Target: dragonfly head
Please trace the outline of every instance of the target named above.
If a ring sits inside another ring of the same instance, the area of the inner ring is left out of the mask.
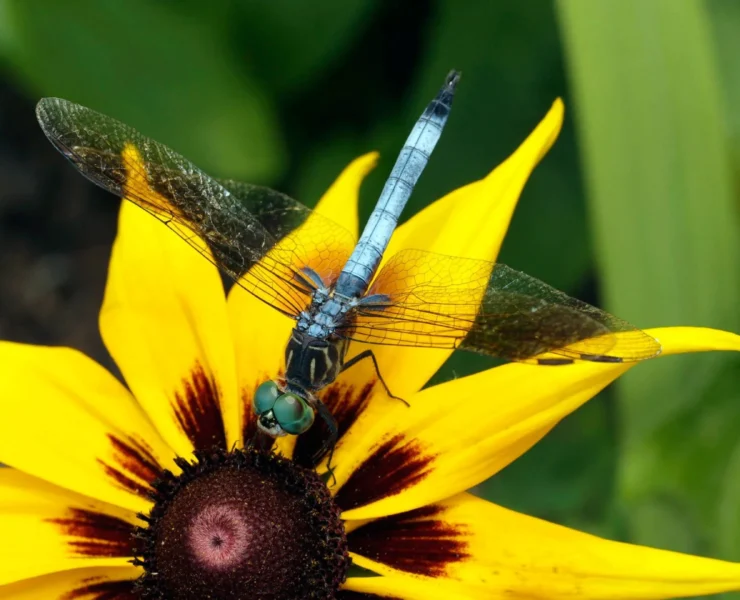
[[[257,417],[257,422],[260,429],[273,437],[277,437],[288,434],[295,435],[303,433],[309,429],[314,421],[314,410],[305,399],[295,393],[282,391],[275,381],[266,381],[259,386],[255,392],[253,402],[253,407]]]

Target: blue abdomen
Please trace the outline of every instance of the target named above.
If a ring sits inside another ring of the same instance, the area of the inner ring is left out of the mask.
[[[338,279],[335,289],[336,293],[346,297],[359,297],[364,294],[378,266],[403,209],[430,156],[439,139],[450,112],[455,87],[459,79],[459,73],[453,71],[448,76],[444,85],[435,98],[427,107],[417,122],[403,147],[373,211],[354,250]]]

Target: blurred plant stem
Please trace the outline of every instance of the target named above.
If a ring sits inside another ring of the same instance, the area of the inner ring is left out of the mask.
[[[595,247],[600,267],[605,308],[639,325],[695,325],[737,330],[740,312],[740,262],[738,218],[732,192],[729,145],[723,127],[722,91],[711,40],[706,5],[698,0],[599,0],[559,0],[557,4],[575,103],[572,113],[578,132]],[[740,469],[730,457],[739,451],[740,411],[737,362],[725,356],[706,355],[687,359],[671,358],[639,366],[619,385],[620,437],[617,500],[624,512],[630,538],[636,542],[740,559],[739,505],[723,512],[722,507],[740,479]]]

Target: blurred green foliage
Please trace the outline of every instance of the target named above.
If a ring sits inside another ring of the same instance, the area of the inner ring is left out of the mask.
[[[409,205],[408,215],[455,188],[485,175],[522,141],[558,95],[566,99],[566,123],[559,140],[526,187],[500,259],[645,327],[676,324],[716,326],[739,331],[738,208],[740,173],[740,5],[733,0],[600,0],[467,1],[429,0],[403,3],[329,0],[319,2],[248,0],[157,2],[153,0],[0,0],[0,59],[5,77],[30,97],[62,96],[115,117],[170,145],[213,174],[273,185],[312,205],[350,159],[377,148],[384,158],[363,189],[362,215],[367,216],[407,131],[450,67],[461,69],[463,79],[448,128]],[[477,490],[487,497],[526,512],[600,534],[740,560],[740,410],[737,360],[723,355],[662,360],[635,369],[617,390],[610,390],[570,417],[532,451]],[[454,357],[438,377],[466,374],[490,362],[463,354]],[[491,402],[517,402],[491,392]]]
[[[698,324],[736,331],[740,330],[740,231],[731,162],[732,112],[726,112],[717,57],[724,55],[724,46],[713,43],[711,8],[725,27],[724,6],[692,0],[679,3],[670,0],[585,3],[561,0],[559,4],[575,95],[592,218],[605,302],[614,312],[637,322],[657,325]],[[740,452],[740,361],[733,355],[684,356],[648,364],[625,377],[618,387],[620,448],[616,494],[631,540],[711,555],[737,556],[740,549],[737,496],[738,465],[734,455]]]
[[[142,0],[93,2],[82,0],[25,2],[21,1],[3,1],[2,45],[4,57],[24,84],[36,95],[60,96],[114,115],[125,122],[134,123],[156,139],[163,139],[210,171],[248,178],[271,178],[281,170],[284,158],[274,113],[264,91],[229,46],[223,35],[223,23],[206,14],[173,10],[176,5]]]

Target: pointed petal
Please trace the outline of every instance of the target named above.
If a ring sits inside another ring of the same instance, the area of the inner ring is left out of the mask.
[[[53,348],[0,342],[0,362],[3,366],[3,376],[0,380],[0,395],[3,399],[0,423],[0,461],[68,489],[136,511],[145,510],[151,505],[147,497],[150,482],[160,475],[162,467],[171,468],[173,452],[163,441],[133,397],[111,374],[83,354],[69,348]]]
[[[338,491],[335,499],[344,510],[343,518],[352,520],[374,518],[414,509],[464,491],[493,475],[527,450],[565,416],[577,408],[630,368],[631,364],[607,364],[579,362],[572,365],[548,367],[525,364],[510,364],[426,389],[409,399],[412,407],[396,409],[371,429],[353,428],[338,445],[334,457]],[[646,330],[663,343],[663,355],[714,350],[740,350],[740,336],[710,329],[681,327]]]
[[[131,538],[135,526],[139,524],[133,512],[71,492],[12,468],[1,468],[0,473],[0,538],[4,541],[0,546],[0,585],[59,571],[83,567],[127,567],[132,557]]]
[[[402,249],[416,248],[438,253],[491,261],[495,262],[520,195],[532,171],[553,145],[562,127],[564,108],[562,101],[557,99],[547,114],[515,152],[483,179],[455,190],[418,213],[397,229],[389,245],[386,259]]]
[[[348,539],[352,551],[362,556],[357,563],[382,575],[412,574],[427,582],[463,584],[469,598],[497,597],[550,600],[651,599],[696,596],[740,589],[740,564],[721,561],[610,541],[508,510],[468,494],[461,494],[443,502],[375,521],[353,532]]]
[[[238,426],[235,368],[222,282],[218,270],[160,222],[130,202],[123,202],[121,209],[118,235],[113,249],[104,301],[100,316],[101,332],[106,345],[122,372],[130,388],[168,444],[181,456],[188,456],[194,447],[226,446],[224,426],[232,433]]]
[[[235,345],[238,382],[241,397],[240,406],[243,438],[247,439],[253,434],[251,401],[255,388],[260,384],[279,375],[283,369],[285,348],[295,322],[262,302],[239,286],[234,286],[228,295],[228,313]],[[358,205],[360,185],[367,174],[375,165],[378,157],[377,153],[369,153],[355,160],[346,167],[322,198],[316,207],[315,212],[334,221],[357,236],[358,226]],[[289,453],[294,442],[288,438],[278,441],[278,447]]]
[[[709,328],[695,327],[663,327],[644,330],[663,345],[662,354],[664,356],[696,352],[721,351],[740,351],[740,335],[733,333]]]
[[[54,599],[105,600],[134,600],[133,582],[142,573],[140,569],[129,565],[124,567],[98,567],[82,568],[52,573],[0,587],[0,597],[6,600],[49,600]]]
[[[355,159],[346,167],[322,197],[314,210],[320,214],[332,220],[343,227],[357,237],[359,226],[358,218],[359,192],[362,183],[371,170],[376,167],[379,156],[378,152],[370,152]]]
[[[394,573],[393,575],[376,577],[358,577],[348,578],[337,595],[337,600],[381,600],[385,599],[404,600],[480,600],[481,596],[474,597],[469,595],[464,586],[454,582],[442,582],[400,573]],[[357,557],[361,562],[363,557]]]
[[[521,192],[530,174],[555,141],[562,125],[564,105],[558,99],[545,117],[530,135],[508,159],[483,179],[456,190],[421,211],[396,230],[384,256],[384,262],[401,249],[419,249],[447,255],[495,261]],[[384,346],[372,346],[377,357],[384,378],[393,394],[407,399],[421,388],[448,358],[452,351]],[[371,346],[354,343],[351,349],[352,356]]]

